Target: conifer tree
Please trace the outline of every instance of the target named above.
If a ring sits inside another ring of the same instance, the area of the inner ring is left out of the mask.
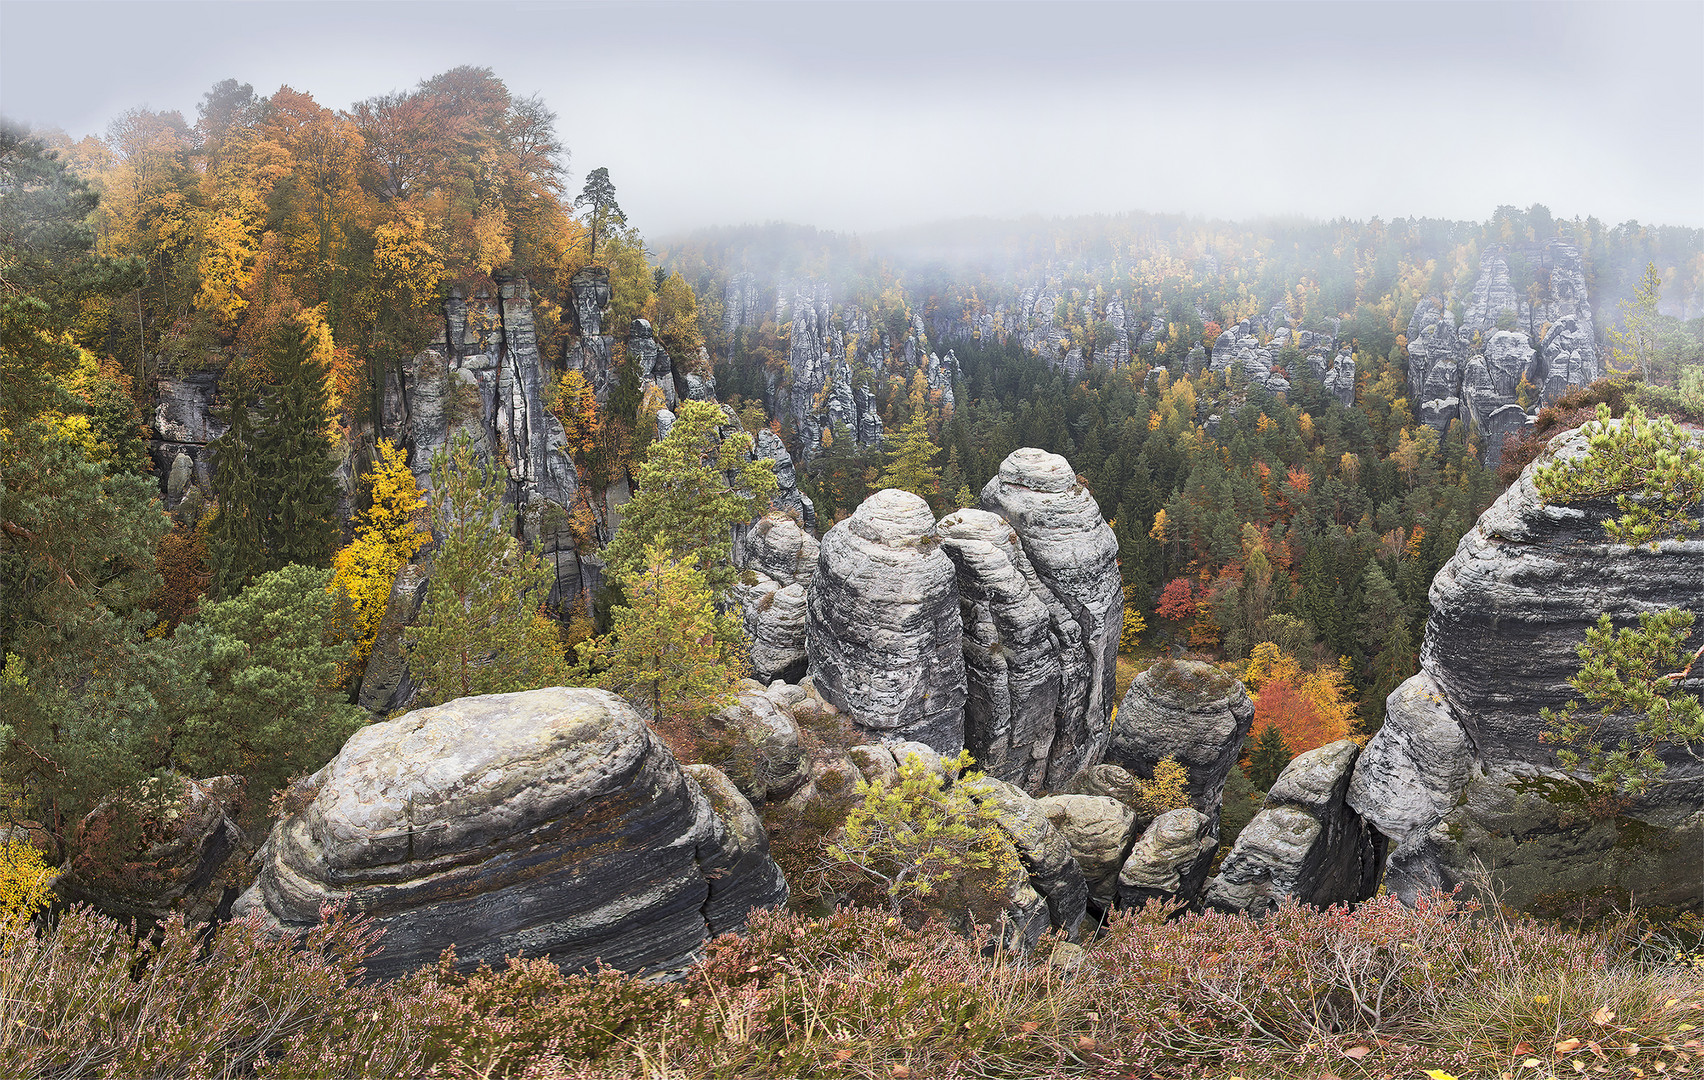
[[[663,727],[681,751],[698,721],[732,700],[735,685],[743,668],[744,632],[733,619],[717,611],[707,580],[691,561],[671,558],[663,548],[654,546],[647,550],[648,568],[623,582],[629,604],[612,607],[610,632],[580,646],[581,659],[597,684],[622,696]]]
[[[551,569],[513,537],[514,511],[503,500],[503,476],[479,459],[469,438],[461,434],[447,452],[440,450],[431,461],[434,532],[440,541],[420,619],[405,635],[412,675],[430,700],[438,702],[469,695],[511,692],[559,683],[565,670],[552,620],[539,612],[539,601],[550,579]]]
[[[209,591],[214,598],[233,598],[249,581],[266,569],[267,554],[262,541],[260,499],[254,448],[256,435],[250,413],[252,391],[241,369],[233,368],[225,378],[226,403],[220,417],[227,425],[226,432],[210,444],[214,454],[214,491],[218,505],[209,533],[209,558],[213,575]]]
[[[265,397],[264,413],[253,442],[261,512],[261,539],[267,550],[270,569],[292,564],[327,567],[335,544],[334,502],[336,493],[331,460],[332,446],[328,431],[330,413],[326,364],[315,356],[314,339],[295,324],[277,328],[268,340],[266,359],[273,385]]]
[[[659,548],[669,560],[695,562],[718,595],[733,584],[731,527],[751,522],[763,513],[778,487],[770,460],[751,457],[752,437],[739,429],[723,431],[727,417],[716,402],[685,401],[666,437],[651,446],[637,476],[638,490],[624,507],[621,526],[605,551],[607,564],[618,579],[625,580],[643,574],[653,562],[648,549]]]
[[[879,488],[894,488],[918,495],[933,505],[939,497],[941,473],[931,462],[939,453],[939,449],[929,438],[926,413],[919,409],[900,430],[889,452],[889,460],[877,482]]]
[[[1269,791],[1293,756],[1277,726],[1273,724],[1267,724],[1261,729],[1251,749],[1246,769],[1250,783],[1258,790]]]

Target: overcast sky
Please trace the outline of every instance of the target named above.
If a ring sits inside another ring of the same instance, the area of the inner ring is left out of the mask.
[[[268,93],[285,83],[339,109],[464,63],[491,67],[515,94],[539,93],[557,113],[575,177],[607,165],[631,222],[653,238],[694,226],[783,220],[860,231],[952,217],[1149,210],[1240,217],[1256,215],[1489,217],[1496,205],[1546,203],[1556,215],[1704,226],[1704,2],[1504,5],[1453,3],[1276,4],[776,3],[43,3],[0,0],[0,112],[82,136],[132,106],[181,111],[192,123],[201,93],[228,76]]]

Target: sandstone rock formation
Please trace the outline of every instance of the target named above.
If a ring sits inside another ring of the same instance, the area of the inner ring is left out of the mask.
[[[1242,684],[1212,665],[1194,661],[1160,660],[1134,678],[1119,708],[1104,760],[1144,779],[1151,779],[1156,763],[1170,754],[1188,771],[1191,805],[1217,822],[1226,778],[1236,763],[1253,718],[1254,706]]]
[[[867,498],[854,514],[831,529],[821,542],[818,566],[808,592],[806,642],[812,679],[823,696],[863,730],[887,739],[920,741],[946,754],[960,751],[964,737],[965,670],[961,649],[963,631],[953,563],[941,550],[933,515],[921,497],[888,488]]]
[[[1016,533],[1039,588],[1033,591],[1047,605],[1060,656],[1060,691],[1052,741],[1047,751],[1046,787],[1060,787],[1085,766],[1098,763],[1107,744],[1115,674],[1115,659],[1122,630],[1123,608],[1115,538],[1095,502],[1064,458],[1033,448],[1022,448],[1009,454],[980,494],[981,509],[1001,515]]]
[[[733,782],[743,796],[756,803],[783,800],[811,780],[809,762],[801,745],[799,727],[790,712],[779,707],[764,691],[753,689],[749,683],[739,691],[734,702],[710,715],[703,724],[708,758]]]
[[[178,913],[193,925],[227,914],[239,891],[237,885],[250,843],[231,815],[238,814],[242,780],[228,776],[201,780],[170,774],[146,780],[138,787],[110,797],[86,815],[78,831],[75,857],[56,887],[67,900],[89,904],[107,915],[150,923]]]
[[[1288,765],[1270,790],[1263,808],[1240,833],[1216,876],[1208,881],[1203,898],[1209,906],[1256,915],[1265,914],[1289,898],[1317,906],[1356,901],[1372,896],[1377,889],[1385,839],[1344,801],[1359,747],[1347,739],[1302,753]]]
[[[1200,892],[1218,847],[1214,819],[1192,808],[1180,808],[1159,815],[1136,839],[1116,878],[1116,900],[1120,907],[1139,907],[1151,900],[1192,902]]]
[[[964,726],[965,745],[984,772],[1034,792],[1046,779],[1049,756],[1056,732],[1062,687],[1061,642],[1054,630],[1048,594],[1031,567],[1015,530],[996,513],[966,508],[942,519],[938,526],[943,548],[957,569],[957,587],[964,630],[963,655],[967,684]]]
[[[1468,294],[1460,300],[1459,326],[1444,296],[1424,298],[1416,307],[1407,330],[1409,395],[1421,420],[1443,432],[1454,419],[1464,419],[1485,441],[1488,464],[1499,461],[1504,436],[1523,429],[1529,420],[1520,400],[1524,387],[1533,408],[1555,401],[1573,387],[1584,386],[1604,375],[1605,369],[1596,349],[1592,315],[1579,250],[1557,239],[1541,245],[1490,249],[1481,256],[1480,274]]]
[[[1111,797],[1067,794],[1047,796],[1036,800],[1036,804],[1065,841],[1085,879],[1090,900],[1100,911],[1110,907],[1118,891],[1118,879],[1136,836],[1136,814],[1129,806]]]
[[[1561,435],[1484,514],[1434,580],[1420,672],[1389,697],[1387,720],[1358,763],[1348,801],[1394,843],[1386,887],[1408,900],[1432,886],[1447,889],[1476,876],[1482,863],[1506,903],[1551,915],[1634,897],[1645,903],[1704,908],[1704,766],[1676,747],[1665,748],[1665,782],[1625,807],[1592,810],[1578,786],[1557,765],[1555,745],[1541,741],[1541,709],[1559,707],[1573,694],[1566,682],[1581,665],[1576,649],[1602,613],[1624,626],[1642,613],[1672,607],[1704,611],[1704,539],[1666,540],[1653,549],[1607,543],[1600,523],[1617,512],[1611,498],[1565,505],[1547,505],[1534,487],[1534,471],[1547,460],[1586,453],[1588,437],[1578,431]],[[1632,734],[1628,719],[1611,717],[1601,733],[1608,746]]]
[[[1013,785],[986,776],[963,784],[965,791],[980,804],[993,806],[1000,813],[999,824],[1016,849],[1029,877],[1029,883],[1044,900],[1051,926],[1075,937],[1086,910],[1088,895],[1087,881],[1066,840],[1053,825],[1037,802]]]
[[[236,904],[236,915],[253,910],[279,929],[314,924],[323,902],[347,901],[376,919],[385,932],[383,951],[368,964],[375,977],[392,977],[432,960],[453,943],[463,964],[500,963],[506,955],[548,956],[567,969],[584,968],[599,960],[625,970],[669,970],[690,962],[708,936],[739,928],[751,907],[779,904],[787,893],[772,860],[753,853],[760,832],[720,784],[709,798],[626,704],[603,691],[559,688],[461,699],[360,730],[304,788],[308,806],[275,827],[262,852],[259,879]]]

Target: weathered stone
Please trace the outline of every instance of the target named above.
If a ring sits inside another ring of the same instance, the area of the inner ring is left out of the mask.
[[[1119,874],[1136,835],[1136,814],[1130,807],[1111,797],[1067,794],[1047,796],[1036,800],[1036,804],[1063,837],[1084,875],[1091,901],[1103,910],[1111,904],[1117,892]]]
[[[506,955],[548,956],[567,969],[583,969],[598,960],[624,970],[676,969],[692,961],[709,935],[737,929],[753,905],[779,904],[786,893],[767,856],[756,860],[632,709],[607,691],[558,688],[459,700],[363,728],[313,780],[311,803],[275,827],[263,852],[259,880],[237,903],[236,914],[254,910],[282,930],[315,924],[322,902],[347,901],[385,930],[385,949],[367,963],[374,976],[388,979],[433,960],[452,943],[463,966],[501,962]]]
[[[170,774],[143,781],[139,786],[108,797],[80,822],[76,856],[56,886],[67,900],[88,903],[109,916],[156,921],[176,913],[195,924],[226,914],[236,896],[248,840],[231,816],[240,811],[241,779],[228,776],[201,780]]]
[[[363,674],[357,701],[360,706],[380,715],[410,705],[418,689],[409,674],[403,636],[405,628],[413,623],[425,598],[433,557],[430,548],[399,570],[386,604]]]
[[[1218,874],[1208,881],[1203,898],[1209,906],[1256,915],[1266,914],[1288,898],[1317,906],[1360,901],[1376,892],[1384,851],[1384,838],[1344,801],[1359,747],[1347,739],[1302,753],[1287,766],[1268,794],[1264,807],[1239,835]]]
[[[1587,453],[1588,436],[1576,430],[1560,436],[1481,517],[1434,580],[1420,672],[1391,696],[1392,716],[1367,747],[1349,801],[1396,843],[1386,877],[1389,890],[1408,899],[1436,886],[1447,889],[1479,877],[1482,863],[1499,899],[1524,910],[1550,914],[1637,897],[1641,903],[1704,909],[1704,766],[1676,746],[1657,749],[1666,766],[1662,783],[1613,813],[1592,813],[1577,783],[1557,764],[1555,744],[1544,741],[1541,709],[1561,707],[1574,693],[1567,683],[1581,664],[1576,650],[1601,614],[1624,626],[1641,614],[1672,607],[1704,611],[1704,539],[1664,540],[1655,549],[1608,543],[1600,523],[1618,512],[1609,497],[1567,505],[1548,505],[1537,491],[1533,475],[1545,462]],[[1635,736],[1629,719],[1609,716],[1598,733],[1607,746]]]
[[[1062,660],[1045,589],[1031,567],[1015,530],[997,514],[966,508],[942,519],[938,526],[944,550],[955,564],[964,632],[963,652],[966,675],[965,745],[983,772],[1035,792],[1044,784],[1060,706]]]
[[[819,692],[862,729],[885,739],[921,741],[945,754],[955,754],[963,747],[964,669],[961,647],[963,634],[953,562],[941,551],[933,516],[921,497],[888,488],[867,498],[852,516],[836,525],[822,540],[817,570],[808,591],[806,641],[812,678]]]
[[[899,782],[899,768],[913,753],[920,759],[927,771],[944,775],[947,771],[943,757],[931,748],[919,742],[888,742],[875,744],[861,744],[846,748],[846,752],[864,778],[872,783],[890,786]]]
[[[1030,884],[1045,900],[1051,924],[1074,938],[1086,912],[1088,886],[1081,868],[1072,856],[1069,845],[1035,801],[1014,785],[985,776],[962,784],[962,789],[981,805],[991,806],[998,812],[1000,828],[1012,842],[1029,876]]]
[[[1253,718],[1254,706],[1242,684],[1209,663],[1162,659],[1135,676],[1120,703],[1105,762],[1122,767],[1142,779],[1151,779],[1155,765],[1166,756],[1173,756],[1188,771],[1190,800],[1193,807],[1217,822],[1226,777],[1235,765]]]
[[[736,584],[732,593],[741,610],[745,631],[750,642],[749,661],[758,678],[766,680],[798,678],[805,673],[807,659],[805,637],[807,595],[803,585],[793,584],[782,587],[765,574],[747,571],[753,580]]]
[[[1139,907],[1151,900],[1172,900],[1191,901],[1199,894],[1218,846],[1213,819],[1192,808],[1180,808],[1159,815],[1136,840],[1117,877],[1117,901],[1121,907]]]
[[[1024,447],[1009,454],[980,495],[981,508],[1000,515],[1014,528],[1052,618],[1053,633],[1060,653],[1061,687],[1053,739],[1048,750],[1045,786],[1060,787],[1085,766],[1098,762],[1107,744],[1114,691],[1115,663],[1123,621],[1121,580],[1117,564],[1117,542],[1094,499],[1063,457]]]
[[[725,774],[707,763],[682,766],[682,771],[696,783],[727,831],[728,866],[724,869],[729,882],[723,890],[714,893],[714,918],[724,926],[730,916],[741,926],[752,909],[778,906],[786,901],[789,889],[780,869],[769,855],[769,839],[761,819],[749,801]]]
[[[708,760],[733,781],[743,795],[755,803],[784,800],[812,778],[806,754],[801,747],[799,730],[790,712],[777,707],[765,691],[741,690],[733,703],[711,714],[704,722]]]
[[[1111,797],[1136,810],[1140,799],[1137,777],[1121,766],[1105,763],[1101,763],[1086,769],[1073,778],[1065,787],[1065,793]]]
[[[780,586],[799,584],[808,586],[815,572],[820,552],[820,543],[788,513],[772,511],[760,518],[748,531],[744,539],[744,549],[747,566],[771,578]]]

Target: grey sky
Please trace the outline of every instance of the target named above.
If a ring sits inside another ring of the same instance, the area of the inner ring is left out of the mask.
[[[0,112],[83,135],[138,104],[193,115],[201,93],[228,76],[268,94],[283,82],[339,109],[464,63],[491,67],[515,93],[539,93],[558,112],[574,175],[607,165],[631,222],[653,237],[698,225],[787,220],[837,229],[875,229],[948,217],[1154,210],[1233,217],[1293,213],[1322,218],[1419,215],[1485,219],[1498,204],[1546,203],[1555,214],[1704,227],[1704,3],[1495,5],[1454,3],[1279,4],[505,3],[0,3]]]

